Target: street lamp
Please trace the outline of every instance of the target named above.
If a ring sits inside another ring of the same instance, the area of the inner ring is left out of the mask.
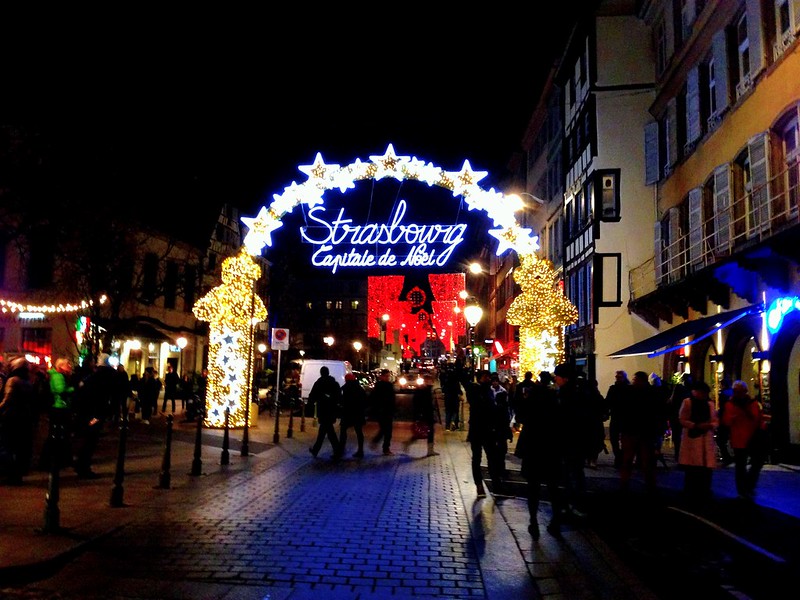
[[[470,327],[468,343],[469,342],[471,348],[470,365],[474,372],[475,361],[474,348],[474,329],[482,317],[483,311],[481,307],[477,303],[474,298],[470,298],[470,301],[464,309],[464,315]]]
[[[330,354],[331,350],[330,349],[334,343],[334,341],[335,341],[333,336],[326,336],[323,338],[323,342],[328,346],[328,358],[330,358]]]
[[[183,351],[186,347],[189,341],[185,337],[181,336],[176,341],[178,346],[180,350],[179,365],[178,372],[179,374],[183,373]]]
[[[355,341],[354,343],[353,341],[353,346],[356,351],[359,363],[359,370],[363,370],[360,356],[360,352],[362,348],[362,343],[359,341]]]

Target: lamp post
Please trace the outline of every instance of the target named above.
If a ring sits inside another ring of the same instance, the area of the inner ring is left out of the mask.
[[[185,337],[181,336],[176,341],[178,346],[180,350],[179,357],[179,364],[178,371],[179,375],[183,373],[184,369],[183,368],[183,351],[186,347],[189,341]]]
[[[331,348],[335,341],[333,336],[326,336],[323,338],[323,342],[328,346],[328,358],[330,358],[331,350]]]
[[[353,346],[356,351],[358,360],[359,362],[359,370],[363,370],[360,356],[360,352],[362,348],[363,347],[361,342],[359,341],[355,341],[354,343],[353,341]]]
[[[482,317],[483,311],[474,298],[470,298],[464,310],[465,319],[470,326],[468,340],[471,349],[470,356],[470,366],[474,374],[475,359],[474,350],[474,329]]]

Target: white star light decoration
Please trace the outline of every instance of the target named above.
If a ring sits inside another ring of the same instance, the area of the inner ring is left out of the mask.
[[[248,232],[244,240],[245,247],[251,255],[259,255],[265,246],[272,246],[271,233],[281,226],[281,218],[301,203],[311,207],[324,203],[323,195],[328,190],[337,189],[342,193],[354,187],[356,181],[367,179],[378,180],[389,177],[399,181],[414,180],[452,190],[454,196],[463,196],[469,210],[480,210],[486,212],[496,228],[487,232],[498,240],[497,255],[501,255],[512,248],[519,254],[531,254],[539,249],[538,236],[531,235],[531,230],[519,226],[513,214],[522,207],[517,196],[504,194],[493,189],[484,190],[477,183],[488,175],[486,171],[474,171],[466,159],[460,171],[445,171],[434,165],[411,156],[398,156],[390,143],[383,155],[370,155],[370,162],[363,162],[359,159],[348,165],[326,164],[318,152],[312,164],[298,166],[299,170],[308,176],[308,180],[300,185],[294,182],[280,194],[275,194],[269,209],[262,207],[255,218],[242,217],[241,221],[247,226]]]

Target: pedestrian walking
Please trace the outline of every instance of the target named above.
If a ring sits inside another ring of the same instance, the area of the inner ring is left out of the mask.
[[[356,375],[348,372],[345,376],[345,381],[341,391],[341,412],[339,442],[339,455],[344,456],[346,452],[347,434],[348,429],[353,428],[356,435],[358,448],[353,457],[361,459],[364,455],[364,437],[363,428],[365,421],[367,402],[366,392],[357,379]]]
[[[406,453],[410,448],[411,444],[418,439],[424,439],[427,443],[427,452],[426,456],[434,456],[438,454],[434,449],[434,431],[436,410],[433,391],[433,376],[426,373],[423,377],[423,384],[415,389],[412,399],[412,408],[414,424],[418,426],[422,425],[427,429],[421,433],[412,428],[412,432],[411,436],[405,443]]]
[[[759,476],[766,459],[768,447],[764,440],[767,436],[766,424],[761,407],[758,401],[750,397],[747,383],[738,379],[732,385],[732,395],[722,417],[725,426],[729,428],[735,467],[735,482],[738,498],[752,502]]]
[[[718,425],[717,413],[713,400],[709,399],[710,389],[706,382],[698,381],[691,384],[690,396],[683,400],[679,413],[682,432],[678,461],[684,470],[684,492],[691,503],[703,503],[711,498],[711,487],[713,471],[717,466],[716,447],[713,434]]]
[[[320,369],[320,376],[315,382],[309,394],[309,401],[316,404],[318,424],[318,434],[315,442],[309,451],[316,459],[326,436],[330,442],[333,452],[332,459],[337,460],[341,457],[341,451],[339,443],[334,427],[337,419],[342,397],[341,387],[334,377],[330,375],[329,367],[323,365]]]
[[[622,464],[622,455],[619,426],[620,421],[619,416],[619,407],[624,401],[626,395],[629,391],[630,381],[627,374],[624,370],[618,370],[615,374],[615,382],[609,388],[605,397],[605,403],[606,411],[609,416],[609,440],[614,459],[614,468],[620,468]]]
[[[380,428],[371,443],[375,446],[382,442],[383,455],[392,455],[391,446],[396,397],[394,386],[391,380],[391,371],[387,369],[381,369],[378,379],[370,395],[369,400]]]
[[[606,410],[605,405],[605,398],[599,390],[597,379],[590,381],[588,387],[590,430],[590,437],[586,461],[586,465],[591,468],[596,468],[598,458],[601,452],[608,453],[605,443],[606,436],[605,431]]]
[[[468,381],[466,391],[469,410],[468,430],[467,441],[470,445],[471,453],[471,469],[478,498],[486,496],[481,467],[482,458],[485,455],[490,478],[493,484],[493,488],[496,493],[502,489],[503,473],[503,466],[499,460],[496,440],[499,434],[497,430],[497,419],[495,415],[495,406],[490,386],[490,374],[484,370],[479,370],[476,375],[477,381]]]
[[[168,363],[164,381],[164,395],[162,405],[162,413],[166,413],[167,402],[171,401],[172,414],[174,414],[176,409],[176,400],[178,399],[179,391],[179,387],[181,380],[179,375],[175,371],[174,366]]]
[[[619,414],[622,457],[620,472],[620,483],[623,490],[629,489],[635,461],[643,475],[646,490],[651,493],[656,492],[656,471],[655,456],[656,438],[661,433],[663,409],[660,405],[657,391],[650,385],[647,373],[638,370],[634,375],[630,388],[623,398],[618,408]]]
[[[733,393],[731,381],[727,378],[722,378],[718,395],[717,408],[719,423],[716,433],[715,439],[719,453],[720,461],[726,466],[734,462],[734,459],[729,448],[730,436],[730,431],[729,427],[725,422],[724,417],[728,403],[731,399]]]
[[[120,419],[125,420],[128,414],[128,405],[132,395],[130,381],[128,374],[123,365],[119,364],[116,368],[116,374],[114,388],[114,410],[113,414],[114,422],[118,423]]]
[[[497,434],[495,438],[497,462],[502,469],[502,477],[504,482],[507,478],[507,472],[505,467],[508,450],[508,443],[513,441],[513,432],[511,428],[511,421],[512,415],[509,400],[509,395],[507,390],[500,382],[499,376],[495,373],[490,376],[490,389],[495,407],[493,413],[496,420],[496,428]]]
[[[523,376],[523,380],[516,385],[514,394],[510,396],[512,400],[512,411],[514,415],[514,427],[518,432],[525,419],[524,413],[531,399],[531,390],[536,383],[533,379],[533,373],[530,371],[526,371]],[[551,375],[547,373],[548,378]]]
[[[591,427],[591,413],[589,395],[584,378],[579,378],[571,364],[561,363],[554,368],[554,377],[563,418],[563,429],[561,438],[563,445],[564,480],[567,498],[567,508],[574,516],[579,518],[585,516],[586,504],[585,458],[588,453],[592,438]]]
[[[23,357],[12,360],[0,403],[0,452],[6,453],[5,468],[6,483],[10,485],[22,485],[24,476],[29,473],[33,446],[36,396],[32,382],[30,363]]]
[[[534,539],[539,539],[540,533],[538,521],[542,484],[546,487],[547,492],[552,508],[552,516],[546,530],[556,537],[560,536],[561,515],[565,508],[563,496],[560,487],[563,458],[560,435],[564,427],[555,389],[549,385],[550,377],[549,372],[542,372],[538,383],[532,382],[532,373],[528,372],[520,386],[526,381],[531,381],[529,392],[524,403],[524,410],[518,411],[515,416],[521,428],[514,453],[521,461],[521,474],[527,481],[527,502],[530,520],[528,531]]]
[[[674,387],[668,402],[668,415],[669,421],[675,461],[679,463],[680,450],[683,438],[683,428],[680,417],[680,412],[683,402],[686,398],[691,396],[691,390],[694,382],[690,373],[684,373]]]
[[[445,417],[445,431],[456,431],[459,427],[459,420],[460,404],[462,400],[462,391],[460,382],[454,370],[447,372],[443,372],[441,376],[442,390],[444,395]]]
[[[118,405],[115,395],[118,381],[116,370],[107,363],[107,359],[101,357],[102,364],[90,363],[88,371],[76,390],[74,398],[75,461],[74,468],[79,478],[92,479],[100,477],[92,468],[93,459],[105,422],[111,415]]]
[[[154,368],[151,366],[146,367],[142,378],[140,382],[139,396],[141,407],[141,422],[144,424],[150,424],[150,420],[157,406],[158,398],[161,388],[161,382],[156,376]]]
[[[55,460],[58,468],[69,467],[73,463],[72,446],[73,422],[73,398],[75,390],[75,377],[72,363],[69,359],[62,357],[57,359],[47,374],[52,401],[48,410],[48,436],[43,445],[38,464],[39,470],[50,471]],[[55,435],[59,429],[59,436]]]

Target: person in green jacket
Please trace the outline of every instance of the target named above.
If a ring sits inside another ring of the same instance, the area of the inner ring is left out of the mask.
[[[49,433],[40,457],[39,466],[40,470],[50,470],[55,459],[59,468],[69,466],[73,461],[71,440],[72,432],[72,397],[74,393],[73,376],[73,367],[71,361],[66,358],[58,358],[48,373],[49,386],[53,401],[49,409]]]

